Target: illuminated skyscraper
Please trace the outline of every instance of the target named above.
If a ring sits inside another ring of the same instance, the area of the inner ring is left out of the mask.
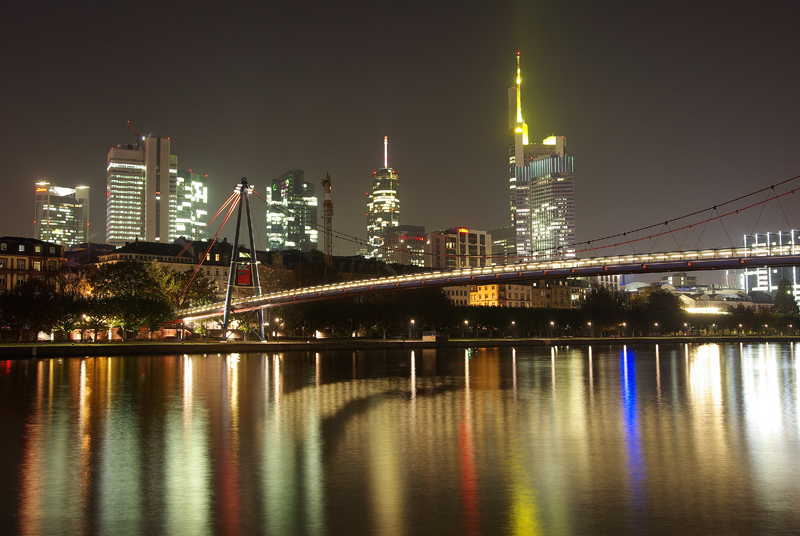
[[[317,248],[318,238],[317,217],[318,200],[316,196],[314,183],[304,181],[304,170],[293,169],[270,181],[267,186],[267,198],[269,202],[266,217],[266,226],[268,249],[273,250],[298,250],[306,252]]]
[[[367,229],[369,253],[371,257],[381,259],[385,258],[382,248],[382,240],[381,235],[386,228],[399,226],[398,173],[388,166],[388,136],[384,137],[384,166],[373,172],[372,192],[368,193],[367,214]]]
[[[516,168],[518,200],[522,199],[517,208],[516,244],[518,261],[527,262],[538,260],[555,260],[575,257],[573,158],[569,156],[558,156],[554,154],[537,158],[520,168]]]
[[[69,188],[54,186],[45,181],[36,183],[35,196],[34,237],[40,240],[57,244],[65,248],[89,241],[88,233],[89,219],[89,186],[79,186],[75,188]]]
[[[566,157],[566,138],[562,136],[549,136],[540,144],[528,144],[528,127],[523,118],[521,106],[521,82],[520,57],[519,51],[516,56],[517,62],[516,85],[508,89],[509,161],[509,188],[510,218],[516,230],[516,247],[515,258],[517,262],[525,262],[536,259],[556,259],[574,256],[574,217],[573,166],[572,157]]]
[[[176,224],[176,235],[190,239],[197,238],[208,238],[207,231],[199,235],[208,222],[207,206],[208,202],[208,176],[195,173],[190,170],[178,170],[177,175],[177,199],[178,197]]]
[[[106,243],[114,245],[123,245],[138,238],[150,242],[172,242],[176,238],[177,200],[177,157],[170,154],[170,138],[142,137],[143,144],[129,145],[120,144],[110,150],[107,159],[107,202]]]

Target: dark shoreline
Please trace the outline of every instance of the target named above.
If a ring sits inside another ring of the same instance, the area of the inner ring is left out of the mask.
[[[568,338],[502,339],[456,339],[444,342],[361,339],[353,340],[337,339],[333,340],[262,342],[191,342],[139,341],[104,343],[79,343],[51,342],[37,343],[9,343],[0,345],[0,359],[13,359],[109,356],[251,353],[306,351],[400,349],[461,348],[483,348],[500,347],[613,345],[626,344],[650,344],[761,343],[772,342],[777,343],[800,342],[800,336],[720,336],[716,337],[702,336],[687,337]]]

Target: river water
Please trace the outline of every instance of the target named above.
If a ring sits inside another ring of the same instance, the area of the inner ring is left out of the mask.
[[[800,345],[782,344],[664,345],[246,354],[0,361],[0,532],[36,535],[59,534],[795,534],[800,530],[800,366]]]

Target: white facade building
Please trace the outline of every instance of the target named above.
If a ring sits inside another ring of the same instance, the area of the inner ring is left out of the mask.
[[[176,228],[177,212],[177,157],[170,154],[170,138],[142,137],[142,144],[130,145],[120,144],[110,150],[107,157],[107,200],[106,243],[114,245],[123,245],[138,238],[150,242],[172,242],[177,236]]]
[[[48,182],[44,181],[36,183],[34,217],[34,238],[59,245],[65,248],[89,241],[89,186],[80,186],[73,188],[54,186]]]

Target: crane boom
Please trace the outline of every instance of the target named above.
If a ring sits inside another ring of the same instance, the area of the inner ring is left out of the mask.
[[[137,149],[140,147],[140,142],[141,138],[142,138],[140,134],[131,123],[130,121],[126,121],[128,125],[135,134],[136,136],[136,140],[135,144],[134,144]]]
[[[324,192],[323,215],[324,247],[324,253],[325,263],[330,265],[332,260],[332,229],[333,203],[331,197],[331,182],[330,175],[328,172],[326,177],[322,182]]]

